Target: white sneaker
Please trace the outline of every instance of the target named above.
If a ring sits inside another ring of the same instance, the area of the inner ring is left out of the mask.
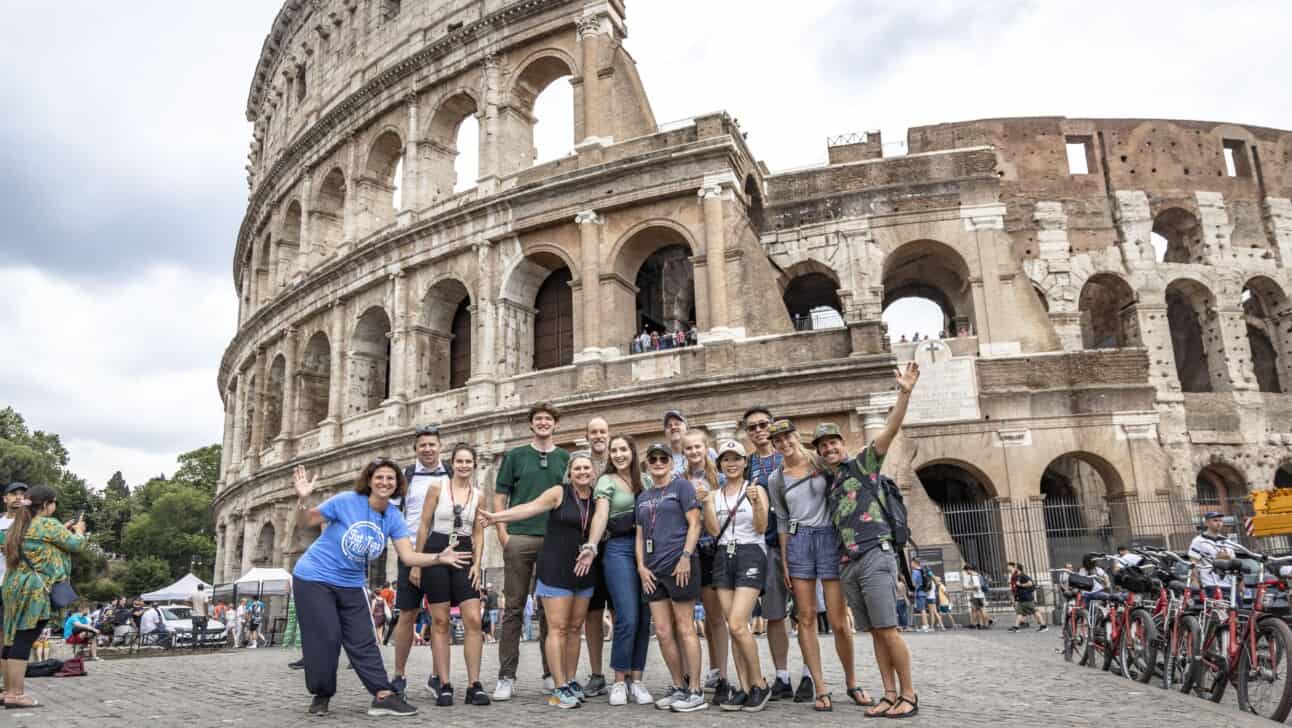
[[[667,689],[663,697],[654,701],[655,707],[662,710],[668,710],[674,702],[685,699],[690,694],[685,690],[674,686]]]
[[[701,691],[685,693],[671,704],[670,710],[677,713],[688,712],[692,712],[706,709],[709,707]]]
[[[654,703],[654,698],[646,687],[641,682],[633,681],[630,685],[630,689],[633,698],[637,705],[648,705]]]
[[[611,687],[609,693],[609,704],[612,706],[625,706],[628,702],[628,690],[625,682],[615,682]]]
[[[510,678],[499,678],[492,696],[493,701],[507,701],[512,698],[514,685],[514,679]]]
[[[249,649],[256,649],[257,647],[257,643],[253,642],[246,647]]]
[[[922,627],[921,625],[920,631],[924,633],[929,633],[930,629],[927,625],[923,625]]]
[[[553,695],[556,689],[556,685],[552,676],[548,675],[543,678],[542,683],[541,693],[548,696]]]
[[[705,674],[703,682],[703,689],[705,690],[712,691],[716,689],[721,678],[721,674],[719,670],[711,667]]]

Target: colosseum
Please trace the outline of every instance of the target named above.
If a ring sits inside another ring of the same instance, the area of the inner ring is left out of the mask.
[[[411,459],[411,427],[431,423],[482,448],[481,486],[489,490],[497,457],[529,437],[523,410],[536,399],[559,403],[561,444],[576,446],[593,415],[642,440],[660,436],[662,411],[675,407],[717,437],[732,437],[745,406],[762,401],[803,428],[834,420],[858,443],[881,426],[894,398],[893,365],[915,358],[924,370],[907,422],[884,467],[906,491],[922,556],[950,573],[969,560],[998,575],[1006,558],[1022,559],[1039,577],[1083,551],[1131,539],[1179,544],[1203,507],[1242,513],[1244,493],[1292,481],[1292,132],[1232,123],[1143,119],[1010,118],[910,128],[904,155],[887,155],[877,132],[833,139],[822,166],[775,173],[759,162],[736,121],[723,112],[660,125],[626,46],[625,0],[286,0],[256,63],[245,112],[254,129],[247,169],[250,195],[232,261],[240,324],[222,359],[218,384],[225,406],[222,477],[215,500],[218,582],[256,565],[290,566],[315,535],[296,526],[289,472],[299,462],[320,473],[326,491],[349,487],[353,474],[376,453]],[[572,87],[572,153],[535,165],[535,98],[558,82]],[[883,312],[911,297],[936,304],[943,326],[918,340],[889,340]],[[639,351],[631,341],[642,331],[697,330],[695,345]],[[479,127],[477,149],[458,146],[464,120]],[[457,178],[466,155],[479,162],[476,180]]]

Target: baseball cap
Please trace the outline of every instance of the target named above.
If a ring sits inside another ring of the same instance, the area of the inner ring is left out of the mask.
[[[833,423],[822,423],[815,429],[812,441],[813,448],[817,446],[821,440],[834,437],[844,438],[838,426]]]
[[[774,420],[769,429],[769,435],[773,436],[785,434],[796,431],[797,429],[793,422],[787,419]]]
[[[661,443],[657,442],[649,445],[645,452],[645,457],[648,459],[652,453],[659,452],[668,455],[671,459],[672,455],[672,449]]]
[[[717,459],[720,461],[725,453],[731,452],[736,454],[742,458],[745,458],[747,454],[743,446],[738,441],[732,440],[728,440],[721,443],[717,451]]]
[[[1203,519],[1208,520],[1215,518],[1223,518],[1224,514],[1220,512],[1214,511],[1209,511],[1204,514]]]
[[[683,424],[687,424],[687,420],[681,412],[677,410],[669,410],[664,414],[663,421],[664,427],[667,428],[670,418],[678,418]]]
[[[5,487],[4,494],[8,494],[20,490],[30,490],[30,487],[26,483],[14,481]]]

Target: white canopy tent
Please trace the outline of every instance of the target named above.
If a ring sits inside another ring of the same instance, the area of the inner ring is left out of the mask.
[[[287,595],[291,594],[291,574],[286,569],[255,567],[234,582],[234,586],[237,594],[262,596]]]
[[[208,592],[211,590],[211,585],[206,583],[191,573],[188,573],[178,581],[164,588],[142,595],[142,599],[147,602],[159,602],[174,601],[187,602],[199,584],[203,585]]]

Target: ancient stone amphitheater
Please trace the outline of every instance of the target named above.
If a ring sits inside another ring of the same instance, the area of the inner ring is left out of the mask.
[[[1292,479],[1292,132],[1222,122],[1054,117],[982,120],[912,128],[903,156],[886,156],[876,133],[830,140],[827,165],[775,174],[758,162],[735,121],[721,112],[660,126],[627,49],[624,0],[287,0],[274,22],[254,72],[245,114],[255,127],[247,169],[250,197],[232,261],[240,324],[222,359],[218,384],[225,408],[223,476],[213,509],[218,531],[217,582],[256,565],[289,566],[315,534],[295,525],[289,470],[299,462],[321,473],[327,489],[346,488],[364,462],[378,453],[409,460],[411,426],[440,422],[447,436],[481,446],[485,488],[500,452],[527,439],[524,407],[541,398],[561,405],[560,441],[572,447],[595,414],[640,440],[659,436],[662,410],[676,408],[720,438],[733,436],[745,406],[762,401],[806,428],[831,419],[861,439],[881,426],[893,396],[893,363],[918,358],[925,372],[904,431],[885,468],[907,489],[923,553],[950,572],[969,559],[996,574],[1006,558],[1024,558],[1033,572],[1127,538],[1171,540],[1187,536],[1199,508],[1241,509],[1237,496]],[[557,82],[572,85],[572,153],[535,166],[534,99]],[[942,312],[943,332],[919,342],[889,341],[881,315],[890,304],[911,296],[933,302]],[[643,327],[666,332],[695,325],[699,345],[636,354],[629,342]],[[459,129],[468,118],[480,128],[478,148],[458,148]],[[460,154],[478,158],[478,180],[456,179]]]

